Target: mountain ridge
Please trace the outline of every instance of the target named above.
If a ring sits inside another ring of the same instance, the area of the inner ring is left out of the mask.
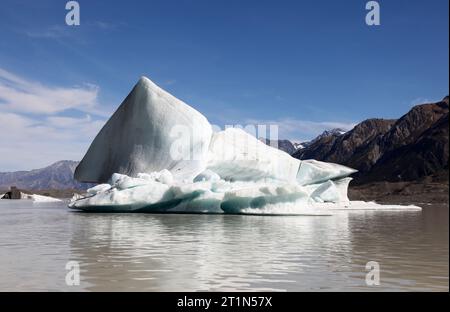
[[[79,163],[78,161],[66,160],[62,160],[43,168],[26,171],[6,172],[0,172],[0,189],[7,190],[12,186],[15,186],[21,189],[32,190],[40,190],[57,189],[61,190],[70,189],[75,189],[84,190],[90,187],[90,184],[80,183],[74,180],[73,175],[76,167]]]
[[[341,164],[360,170],[355,176],[356,183],[367,183],[377,181],[385,181],[394,182],[415,180],[434,175],[442,176],[441,171],[448,170],[448,119],[449,109],[448,95],[440,102],[416,105],[407,113],[398,119],[368,119],[356,125],[353,129],[342,135],[336,136],[324,136],[303,149],[296,151],[292,156],[299,159],[313,159]]]

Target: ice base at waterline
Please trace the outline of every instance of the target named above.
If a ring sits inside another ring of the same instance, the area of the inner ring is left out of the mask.
[[[419,207],[411,206],[381,205],[371,202],[357,202],[349,201],[347,197],[347,188],[351,178],[345,178],[307,185],[272,180],[268,181],[228,181],[223,179],[216,173],[208,169],[196,177],[192,182],[182,181],[176,181],[168,170],[150,173],[139,173],[135,178],[120,174],[114,174],[108,183],[98,185],[88,190],[86,197],[77,196],[73,198],[69,206],[75,209],[94,212],[131,212],[164,213],[217,213],[240,214],[276,215],[329,215],[338,210],[377,210],[381,209],[396,210],[420,210]],[[316,163],[309,161],[305,163]]]

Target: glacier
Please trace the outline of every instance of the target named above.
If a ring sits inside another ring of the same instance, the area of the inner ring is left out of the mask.
[[[80,182],[99,183],[88,191],[86,195],[74,197],[69,204],[69,208],[99,212],[211,213],[282,215],[330,215],[333,210],[346,209],[421,209],[414,206],[383,206],[375,203],[351,202],[346,194],[352,175],[356,170],[340,165],[312,160],[299,160],[276,148],[266,145],[254,136],[239,128],[230,128],[220,131],[214,131],[207,118],[193,108],[162,89],[146,77],[142,77],[130,93],[95,138],[76,170],[74,176]]]

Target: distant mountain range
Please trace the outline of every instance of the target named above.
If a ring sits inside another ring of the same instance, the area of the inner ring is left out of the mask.
[[[303,146],[299,146],[299,145],[288,140],[271,140],[263,138],[260,138],[260,141],[270,146],[275,147],[291,155],[292,154],[298,150],[298,148],[303,148]]]
[[[417,105],[399,119],[392,120],[380,119],[371,119],[361,122],[350,131],[342,134],[335,132],[324,135],[312,141],[308,146],[293,153],[293,157],[300,159],[314,159],[342,164],[360,170],[354,176],[357,183],[363,183],[379,181],[411,181],[433,176],[448,180],[449,140],[449,100],[448,96],[439,102],[430,104]]]
[[[278,140],[271,140],[263,138],[259,138],[262,142],[273,147],[276,147],[281,150],[291,155],[299,150],[303,149],[320,140],[325,137],[341,135],[347,132],[343,130],[338,128],[334,128],[336,129],[326,130],[321,134],[314,139],[310,141],[299,142],[295,142],[288,140],[284,139]]]
[[[310,142],[294,143],[288,140],[280,140],[272,143],[278,144],[278,148],[299,159],[313,159],[342,164],[360,170],[355,176],[355,182],[361,184],[379,181],[413,181],[432,176],[448,180],[449,150],[449,98],[445,97],[441,102],[416,106],[399,119],[369,119],[360,123],[348,132],[338,129],[328,130]],[[6,190],[13,186],[27,190],[67,190],[71,189],[84,190],[93,185],[77,182],[73,177],[74,171],[79,162],[63,160],[44,168],[28,171],[8,172],[0,173],[0,190]],[[269,140],[261,139],[265,144],[271,144]]]
[[[6,172],[0,172],[0,190],[8,190],[11,186],[15,186],[21,189],[30,190],[44,190],[59,189],[57,190],[73,189],[84,190],[92,185],[77,182],[73,177],[74,171],[79,162],[75,161],[69,161],[65,160],[63,161],[59,161],[45,168],[28,171]]]

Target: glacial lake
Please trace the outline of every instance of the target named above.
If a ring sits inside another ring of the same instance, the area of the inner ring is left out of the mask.
[[[333,216],[276,216],[149,214],[97,214],[72,211],[66,208],[66,203],[35,203],[24,201],[0,201],[0,291],[275,291],[449,291],[449,208],[445,205],[424,206],[424,211],[387,211],[343,212]],[[366,264],[370,261],[378,261],[380,268],[380,286],[366,285]],[[66,284],[66,263],[76,261],[80,267],[80,284],[71,286]]]

